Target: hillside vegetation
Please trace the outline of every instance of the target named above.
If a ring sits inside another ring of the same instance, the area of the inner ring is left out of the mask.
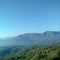
[[[56,44],[54,45],[47,46],[47,45],[42,46],[44,45],[41,46],[41,45],[27,46],[20,46],[6,47],[1,47],[0,50],[0,60],[60,60],[60,44]]]

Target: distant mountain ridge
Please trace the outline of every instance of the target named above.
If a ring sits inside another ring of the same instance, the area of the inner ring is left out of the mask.
[[[36,44],[41,45],[52,44],[60,42],[60,31],[47,31],[43,33],[28,33],[16,36],[17,37],[8,38],[4,40],[0,40],[0,46],[9,46],[22,45],[38,45]]]

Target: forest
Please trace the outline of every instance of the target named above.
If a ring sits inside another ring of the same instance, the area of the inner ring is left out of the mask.
[[[16,46],[4,47],[0,47],[0,60],[60,60],[60,44],[58,43],[59,44],[49,45],[50,46],[44,45],[40,45],[26,46]]]

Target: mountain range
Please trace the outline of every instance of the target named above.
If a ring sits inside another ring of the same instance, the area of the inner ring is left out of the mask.
[[[45,31],[47,32],[39,33],[27,33],[23,34],[13,37],[2,39],[4,38],[0,39],[0,47],[3,46],[10,46],[23,45],[43,45],[52,44],[59,43],[60,41],[60,31]]]

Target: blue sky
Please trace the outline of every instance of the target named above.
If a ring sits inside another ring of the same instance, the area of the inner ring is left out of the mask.
[[[59,25],[60,21],[60,0],[0,0],[0,37],[6,37],[13,36],[25,33],[34,33],[38,32],[39,34],[39,32],[50,31],[60,31],[60,23]]]

